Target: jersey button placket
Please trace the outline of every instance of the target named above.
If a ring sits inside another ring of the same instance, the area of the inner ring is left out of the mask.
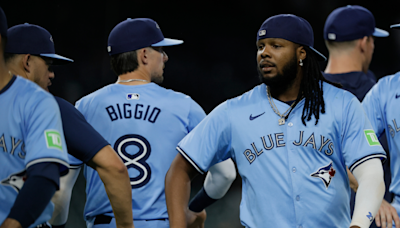
[[[289,157],[288,164],[291,170],[291,176],[292,188],[293,200],[295,203],[295,216],[298,223],[297,223],[299,228],[302,225],[298,224],[302,221],[301,220],[298,216],[299,211],[300,213],[301,208],[299,204],[300,199],[299,190],[298,169],[299,166],[297,165],[298,159],[298,153],[297,149],[299,148],[293,144],[296,140],[296,137],[298,137],[298,132],[296,132],[297,130],[292,126],[294,126],[293,119],[292,117],[293,113],[288,117],[286,127],[286,145],[288,152]]]

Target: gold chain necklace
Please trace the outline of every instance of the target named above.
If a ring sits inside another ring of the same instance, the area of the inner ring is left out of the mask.
[[[283,125],[285,124],[285,120],[287,116],[287,114],[294,106],[296,102],[294,102],[290,105],[289,109],[288,109],[282,114],[281,115],[278,109],[274,103],[270,92],[270,89],[268,89],[268,85],[266,89],[268,100],[273,110],[280,118],[278,121],[279,125]]]

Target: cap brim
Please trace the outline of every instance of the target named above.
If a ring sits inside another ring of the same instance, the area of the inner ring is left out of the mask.
[[[375,28],[375,30],[373,34],[371,34],[375,37],[388,37],[389,35],[390,34],[386,31],[378,28]]]
[[[150,46],[156,47],[165,46],[172,46],[182,44],[183,42],[182,40],[178,40],[174,39],[164,38],[165,39]]]
[[[40,54],[40,56],[51,58],[55,60],[53,63],[54,65],[58,65],[65,64],[70,62],[74,62],[73,60],[56,54]]]
[[[393,24],[395,25],[391,25],[390,28],[400,28],[400,24]]]
[[[313,47],[309,46],[309,48],[317,54],[317,57],[319,61],[326,61],[327,59],[323,54],[319,52],[315,49]]]

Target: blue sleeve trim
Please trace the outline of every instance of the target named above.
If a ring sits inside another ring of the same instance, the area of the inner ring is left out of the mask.
[[[16,220],[24,227],[28,227],[36,221],[36,220],[41,214],[49,203],[56,190],[58,186],[51,180],[43,176],[32,176],[28,177],[24,185],[20,191],[8,216],[8,218],[12,218]],[[54,172],[58,173],[58,168]]]
[[[176,147],[178,148],[176,148],[183,157],[196,169],[199,173],[203,175],[206,172],[204,171],[189,157],[183,149],[178,146]]]
[[[189,208],[191,211],[199,213],[200,212],[204,209],[212,204],[218,200],[216,199],[214,199],[209,196],[208,195],[203,187],[190,202],[189,204]]]
[[[59,187],[59,181],[60,175],[59,168],[59,164],[50,162],[41,162],[43,163],[38,163],[27,168],[27,179],[36,176],[42,177],[52,181],[57,185],[57,191]]]
[[[81,165],[83,164],[76,165],[70,164],[70,167],[68,168],[73,169],[78,169],[83,166]]]
[[[381,160],[383,164],[386,160],[386,155],[381,153],[377,153],[379,154],[371,154],[364,157],[358,160],[352,164],[349,168],[349,169],[352,173],[354,169],[361,164],[366,161],[372,159],[377,158],[381,159]]]

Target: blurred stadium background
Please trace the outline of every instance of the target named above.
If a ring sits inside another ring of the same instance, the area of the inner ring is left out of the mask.
[[[365,6],[375,15],[376,26],[390,32],[390,37],[375,39],[375,52],[370,68],[378,78],[400,71],[400,31],[389,30],[389,26],[400,22],[400,12],[396,6],[397,1],[388,0],[374,1],[320,0],[242,1],[147,1],[141,0],[131,1],[113,0],[85,1],[2,1],[0,5],[7,15],[9,27],[26,22],[39,25],[49,30],[53,37],[57,53],[76,60],[71,64],[54,68],[56,76],[50,89],[51,93],[67,100],[73,104],[81,97],[110,83],[114,83],[118,77],[110,70],[109,58],[106,50],[108,34],[115,25],[128,18],[147,17],[157,21],[166,37],[185,40],[183,45],[165,48],[170,60],[166,63],[163,86],[189,95],[202,106],[207,114],[221,102],[246,92],[259,83],[257,78],[255,45],[257,29],[267,17],[283,13],[291,13],[302,17],[309,21],[314,30],[315,48],[327,56],[328,52],[323,41],[323,28],[325,20],[331,11],[338,7],[352,4]],[[207,209],[208,216],[205,227],[211,228],[240,227],[239,208],[241,193],[241,181],[239,176],[225,197]],[[86,227],[83,218],[83,208],[85,200],[85,181],[81,174],[76,185],[75,184],[67,228]],[[201,188],[204,177],[197,177],[193,184],[193,194]],[[326,63],[321,63],[322,70]]]

